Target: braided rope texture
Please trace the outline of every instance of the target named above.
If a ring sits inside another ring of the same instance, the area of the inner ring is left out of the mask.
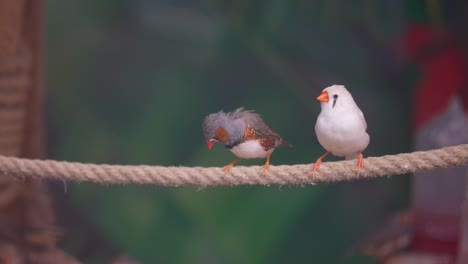
[[[111,184],[151,184],[163,186],[225,186],[248,185],[298,185],[313,184],[317,182],[330,182],[395,175],[450,167],[461,166],[468,164],[468,144],[465,144],[446,148],[378,157],[370,157],[365,160],[365,167],[357,178],[356,160],[332,162],[324,162],[316,174],[316,180],[312,182],[311,165],[290,165],[270,166],[270,170],[264,176],[261,172],[261,166],[236,166],[225,176],[221,167],[170,167],[138,165],[139,166],[85,164],[81,163],[49,160],[37,160],[0,156],[0,175],[11,176],[21,179],[27,178],[50,179]]]

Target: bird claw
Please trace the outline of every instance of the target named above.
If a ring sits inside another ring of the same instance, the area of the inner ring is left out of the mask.
[[[319,168],[321,164],[321,160],[318,160],[313,164],[312,169],[312,182],[315,182],[316,178],[316,172]]]
[[[230,164],[226,165],[223,169],[224,173],[224,176],[228,176],[227,175],[234,165]]]
[[[321,164],[323,159],[332,152],[327,151],[326,153],[319,157],[313,165],[312,168],[312,182],[315,182],[316,178],[316,170],[317,172]]]
[[[224,176],[226,176],[232,168],[240,159],[241,158],[237,158],[237,159],[233,161],[227,165],[223,168],[224,174]]]
[[[359,178],[362,169],[364,168],[364,159],[362,154],[360,153],[358,157],[357,166],[357,175]]]
[[[265,176],[267,172],[269,169],[270,165],[269,164],[265,164],[264,167],[263,165],[261,171],[263,176]]]
[[[268,170],[269,170],[270,164],[270,157],[271,153],[269,154],[268,154],[265,164],[263,165],[261,169],[262,175],[263,176],[265,176]]]

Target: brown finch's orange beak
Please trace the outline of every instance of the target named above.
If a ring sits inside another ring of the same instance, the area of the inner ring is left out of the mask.
[[[207,140],[206,141],[206,142],[208,149],[211,149],[216,142],[217,141]]]
[[[323,91],[316,99],[321,102],[324,103],[328,103],[329,101],[329,96],[327,91]]]

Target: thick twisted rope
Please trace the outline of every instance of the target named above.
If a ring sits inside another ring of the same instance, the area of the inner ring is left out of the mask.
[[[139,165],[135,166],[85,164],[73,162],[65,162],[50,160],[34,160],[0,156],[0,175],[11,176],[21,179],[26,178],[52,179],[83,182],[85,181],[110,184],[152,184],[164,186],[201,186],[268,185],[274,184],[285,185],[296,185],[313,184],[317,182],[331,182],[349,180],[360,178],[368,178],[418,172],[440,168],[460,166],[468,164],[468,144],[427,151],[365,158],[365,167],[357,178],[356,160],[333,162],[324,162],[316,174],[315,182],[312,181],[311,165],[291,165],[271,166],[266,175],[261,174],[261,166],[235,166],[225,177],[222,168],[214,167],[171,167]]]

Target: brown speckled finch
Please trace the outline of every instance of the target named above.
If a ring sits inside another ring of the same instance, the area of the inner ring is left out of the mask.
[[[224,168],[225,175],[241,159],[266,158],[266,162],[262,168],[263,175],[269,169],[270,157],[275,148],[282,146],[292,147],[292,146],[282,139],[280,135],[271,129],[262,119],[259,114],[252,111],[247,111],[242,108],[238,108],[233,112],[226,113],[221,111],[217,113],[212,113],[205,118],[202,128],[208,148],[211,149],[216,142],[220,142],[238,157]]]

